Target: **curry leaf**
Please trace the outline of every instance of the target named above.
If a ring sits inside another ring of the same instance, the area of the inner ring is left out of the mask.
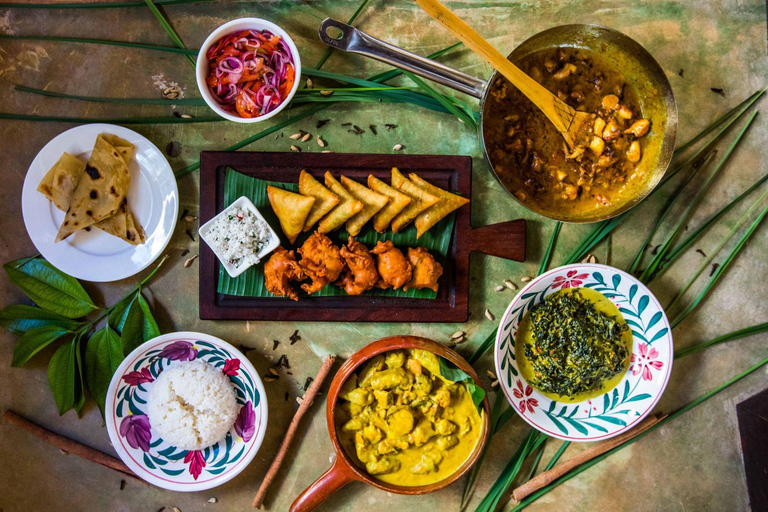
[[[72,333],[72,331],[66,328],[54,325],[46,325],[26,332],[20,338],[17,344],[14,348],[13,357],[11,365],[14,367],[18,367],[22,366],[30,359],[41,350],[58,339]]]
[[[59,414],[62,415],[74,406],[79,397],[76,397],[77,392],[76,388],[77,358],[76,354],[77,344],[74,339],[70,342],[61,346],[51,358],[48,368],[48,381],[58,408]]]
[[[124,358],[120,336],[108,325],[93,334],[86,345],[85,356],[85,375],[87,386],[104,418],[107,392],[113,375]]]
[[[130,307],[136,296],[129,294],[112,307],[112,309],[108,317],[108,325],[119,334],[122,332],[125,324]]]
[[[159,330],[150,310],[148,305],[142,296],[138,291],[128,310],[121,334],[122,343],[124,354],[127,355],[144,342],[159,335]]]
[[[56,326],[65,328],[70,330],[74,330],[83,325],[81,322],[74,321],[52,312],[37,307],[25,305],[11,305],[0,311],[0,325],[11,333],[17,336],[21,336],[31,330],[46,326]]]
[[[74,340],[75,344],[76,367],[77,373],[75,383],[75,401],[73,406],[79,417],[85,402],[85,385],[83,373],[83,368],[81,344],[82,336],[79,336]]]
[[[446,359],[439,357],[440,369],[440,375],[445,379],[454,382],[464,382],[467,390],[475,405],[479,409],[485,396],[485,391],[475,383],[473,378],[468,374]]]
[[[39,306],[47,310],[68,318],[79,318],[98,308],[96,307],[87,293],[76,279],[56,269],[46,261],[42,259],[33,259],[20,266],[16,267],[13,262],[3,265],[11,281]]]

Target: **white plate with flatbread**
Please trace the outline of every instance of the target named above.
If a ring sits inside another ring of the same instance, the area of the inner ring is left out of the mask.
[[[89,124],[73,128],[52,139],[35,157],[26,175],[22,195],[22,212],[27,232],[38,251],[56,268],[78,279],[97,282],[115,281],[129,277],[143,270],[161,255],[171,238],[177,221],[179,203],[177,183],[173,171],[161,151],[145,137],[127,128],[108,124]],[[126,196],[128,204],[144,230],[147,239],[140,245],[132,245],[99,229],[80,230],[58,243],[54,240],[66,215],[37,189],[44,176],[66,151],[84,162],[88,160],[98,135],[103,133],[113,134],[135,145],[135,154],[128,166],[131,175],[130,186]]]

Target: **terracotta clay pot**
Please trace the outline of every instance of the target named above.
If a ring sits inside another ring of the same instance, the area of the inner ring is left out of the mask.
[[[482,407],[483,431],[480,439],[470,457],[450,476],[438,482],[422,486],[398,486],[385,483],[368,474],[351,460],[342,447],[338,438],[334,418],[339,392],[344,381],[364,363],[371,358],[381,353],[397,349],[423,349],[444,358],[457,366],[472,377],[477,385],[482,386],[481,382],[475,371],[458,353],[432,340],[411,336],[394,336],[381,339],[368,345],[351,356],[341,367],[332,381],[328,394],[326,412],[328,429],[336,456],[335,461],[330,469],[298,496],[291,507],[290,512],[307,512],[312,510],[343,486],[353,481],[361,481],[385,491],[399,494],[414,495],[429,493],[439,490],[453,483],[463,475],[474,465],[489,437],[490,431],[489,422],[490,408],[487,396],[483,399]]]

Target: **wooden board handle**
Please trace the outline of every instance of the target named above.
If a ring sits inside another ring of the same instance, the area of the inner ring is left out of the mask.
[[[291,506],[290,512],[309,512],[314,509],[339,489],[354,480],[354,472],[348,467],[346,463],[339,462],[341,455],[337,453],[336,460],[332,467],[298,496]]]
[[[521,219],[476,228],[472,228],[469,234],[466,247],[469,252],[475,251],[502,258],[518,261],[524,261],[526,249],[526,221]]]

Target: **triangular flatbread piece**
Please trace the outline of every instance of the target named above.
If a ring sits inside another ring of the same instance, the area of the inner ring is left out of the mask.
[[[47,197],[59,209],[66,212],[69,207],[70,202],[75,189],[80,178],[85,169],[86,164],[74,156],[65,152],[56,163],[46,174],[38,186],[37,190]]]
[[[101,136],[98,136],[92,154],[80,179],[77,184],[64,220],[56,237],[56,242],[63,240],[78,230],[94,224],[116,213],[123,201],[130,185],[130,174],[127,164],[119,152]]]
[[[417,229],[417,238],[418,238],[446,216],[453,211],[470,202],[469,199],[446,191],[427,182],[414,173],[410,173],[409,178],[412,183],[426,191],[442,199],[438,204],[426,210],[417,216],[414,222]]]
[[[280,188],[268,185],[267,190],[269,199],[273,210],[279,219],[283,232],[292,244],[301,232],[307,217],[315,202],[315,198],[311,196],[305,196]]]
[[[389,202],[389,198],[385,195],[377,193],[361,184],[342,175],[341,180],[342,184],[358,201],[362,202],[364,206],[362,210],[351,218],[346,223],[346,228],[350,235],[357,236],[366,223]]]
[[[324,176],[325,184],[334,194],[338,195],[340,199],[340,203],[319,222],[317,231],[324,234],[332,231],[338,228],[353,216],[362,210],[364,206],[363,203],[354,198],[328,171]]]
[[[368,186],[376,192],[389,197],[390,201],[377,213],[373,216],[373,225],[375,230],[380,233],[384,233],[390,225],[390,223],[412,200],[409,196],[388,185],[374,176],[369,174],[368,179]]]
[[[393,233],[397,233],[415,219],[420,213],[441,201],[440,198],[424,190],[410,182],[397,168],[392,167],[392,186],[412,198],[412,202],[404,208],[402,212],[393,219],[391,225]]]
[[[310,174],[302,169],[299,179],[299,191],[302,195],[315,197],[315,202],[305,222],[303,230],[308,231],[323,217],[335,207],[340,202],[340,198],[319,182]]]

